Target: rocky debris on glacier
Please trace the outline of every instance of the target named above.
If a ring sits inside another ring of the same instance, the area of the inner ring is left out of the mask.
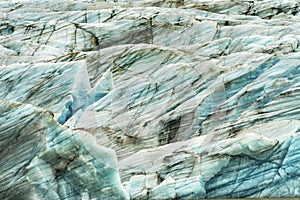
[[[252,1],[159,0],[111,1],[88,0],[82,1],[69,0],[59,1],[8,0],[0,2],[0,88],[1,180],[0,199],[171,199],[299,197],[299,161],[298,149],[300,124],[299,119],[300,84],[299,75],[300,13],[298,0]]]

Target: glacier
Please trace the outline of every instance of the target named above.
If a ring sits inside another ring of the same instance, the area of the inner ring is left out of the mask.
[[[300,131],[300,0],[290,0],[212,1],[206,0],[41,0],[7,0],[0,3],[0,199],[90,200],[131,199],[136,200],[240,198],[300,198],[300,157],[299,153]]]

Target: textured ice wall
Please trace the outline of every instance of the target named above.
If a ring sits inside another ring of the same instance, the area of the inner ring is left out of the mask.
[[[66,0],[62,1],[9,0],[0,3],[0,199],[177,199],[264,197],[299,197],[299,113],[300,59],[299,46],[300,40],[299,0],[226,1],[185,0],[85,1]]]

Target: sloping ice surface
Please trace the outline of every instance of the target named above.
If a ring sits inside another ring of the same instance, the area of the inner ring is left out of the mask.
[[[0,199],[64,199],[68,200],[123,199],[158,199],[245,198],[275,198],[300,197],[299,183],[300,149],[300,75],[300,0],[227,1],[185,0],[126,0],[112,1],[90,0],[37,1],[33,0],[7,0],[0,3]]]

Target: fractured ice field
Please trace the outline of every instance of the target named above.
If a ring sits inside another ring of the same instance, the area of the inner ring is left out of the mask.
[[[0,4],[0,200],[148,200],[238,198],[300,198],[300,0],[94,0],[2,0]]]

